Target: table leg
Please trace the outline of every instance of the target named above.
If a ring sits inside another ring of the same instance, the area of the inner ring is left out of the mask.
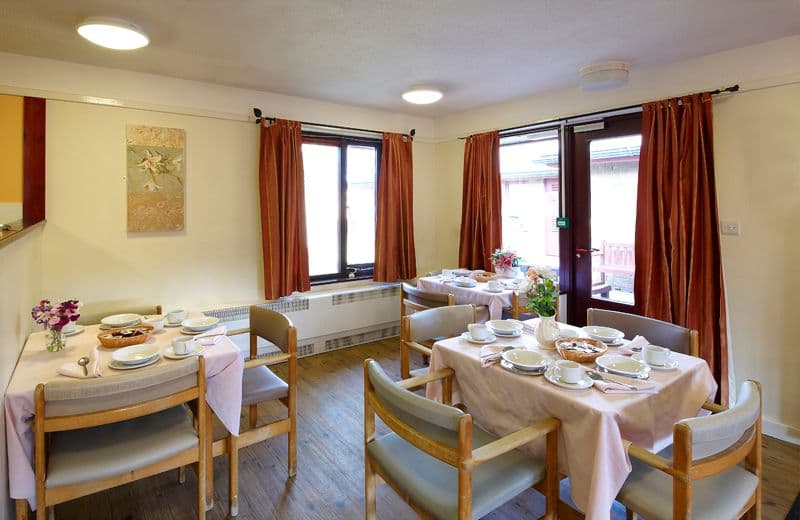
[[[213,469],[214,465],[213,458],[213,438],[212,419],[213,413],[210,407],[206,403],[206,411],[205,415],[206,425],[206,480],[206,512],[214,508],[214,473]]]
[[[29,510],[28,503],[26,499],[16,499],[15,502],[16,513],[15,516],[16,520],[28,520],[29,516]]]

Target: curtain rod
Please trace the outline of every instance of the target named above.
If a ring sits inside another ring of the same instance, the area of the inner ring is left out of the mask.
[[[580,122],[585,122],[595,116],[599,117],[602,116],[621,115],[627,113],[633,113],[637,109],[641,110],[642,103],[609,110],[605,110],[554,119],[532,124],[521,125],[497,130],[501,134],[510,134],[518,132],[522,130],[533,130],[546,127],[555,126],[562,123],[567,124],[578,122],[573,120],[580,120]],[[708,92],[711,95],[740,92],[740,84],[735,84],[722,89],[718,89]],[[465,141],[469,136],[458,138]]]
[[[345,126],[300,121],[301,125],[305,125],[343,130],[372,133],[377,134],[381,134],[384,132],[368,129]],[[272,123],[277,119],[274,117],[268,117],[262,116],[263,112],[260,108],[254,107],[253,111],[255,118],[255,123],[260,124],[263,119]],[[407,135],[414,137],[416,130],[412,127]]]

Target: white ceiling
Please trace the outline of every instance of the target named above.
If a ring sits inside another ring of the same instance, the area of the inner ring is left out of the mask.
[[[612,59],[628,60],[636,70],[800,33],[800,0],[410,0],[3,0],[0,6],[0,50],[10,52],[217,83],[432,117],[578,84],[578,67],[597,61]],[[149,48],[123,52],[101,49],[81,39],[74,30],[75,23],[88,16],[119,16],[141,25],[152,39]],[[435,105],[415,108],[400,100],[400,94],[407,86],[422,83],[442,85],[446,92],[445,100]]]

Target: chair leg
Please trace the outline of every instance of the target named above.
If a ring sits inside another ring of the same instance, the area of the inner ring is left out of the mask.
[[[366,520],[376,520],[376,477],[367,456],[365,459],[365,516]]]
[[[238,490],[238,437],[229,434],[228,439],[229,478],[229,517],[236,517],[239,511]]]
[[[409,349],[405,345],[401,343],[401,350],[400,354],[401,360],[401,379],[406,379],[410,377],[410,368]]]
[[[184,484],[186,479],[186,475],[185,466],[181,466],[178,470],[178,480],[179,484]]]
[[[257,405],[249,405],[249,429],[255,429],[257,425],[258,414],[258,410]]]
[[[213,443],[212,422],[213,412],[206,403],[205,424],[206,431],[205,454],[205,466],[204,470],[205,476],[205,512],[214,508],[214,482],[213,459]]]
[[[15,516],[16,520],[28,520],[29,516],[29,509],[27,500],[23,499],[15,499],[15,510],[16,508]]]

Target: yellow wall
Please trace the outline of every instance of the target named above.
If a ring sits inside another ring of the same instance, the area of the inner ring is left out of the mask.
[[[23,97],[0,94],[0,157],[2,161],[0,165],[0,203],[22,203],[23,148]]]

